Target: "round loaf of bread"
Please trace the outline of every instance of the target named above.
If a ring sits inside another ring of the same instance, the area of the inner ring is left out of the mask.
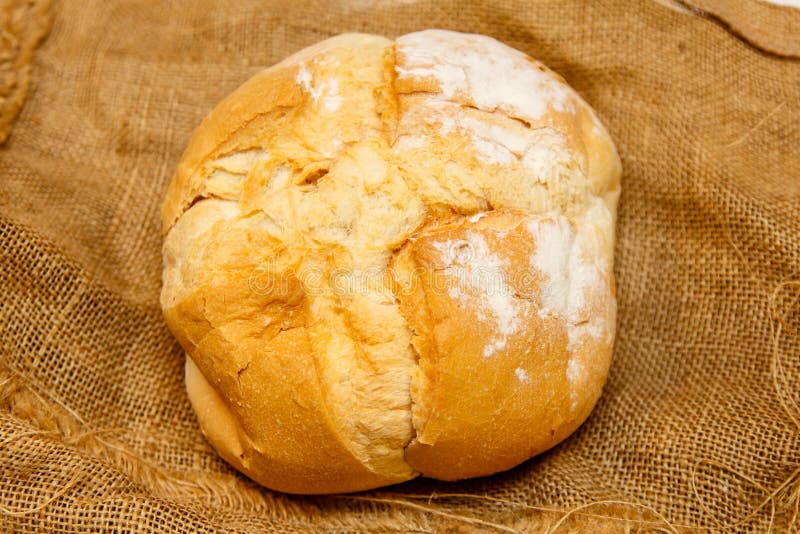
[[[186,381],[189,397],[208,440],[231,465],[266,487],[293,493],[351,492],[404,481],[422,475],[450,481],[504,471],[559,443],[586,419],[599,397],[608,372],[615,330],[616,308],[612,270],[615,218],[621,168],[615,145],[591,108],[558,75],[524,54],[485,36],[430,30],[391,39],[352,33],[322,41],[257,74],[218,105],[198,127],[178,166],[163,207],[164,265],[161,302],[167,323],[187,353]]]

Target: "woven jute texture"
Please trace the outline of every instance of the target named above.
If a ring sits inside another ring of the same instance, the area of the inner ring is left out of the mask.
[[[142,531],[147,532],[266,531],[557,531],[680,530],[786,531],[797,527],[800,481],[800,60],[763,49],[716,19],[650,1],[459,1],[237,2],[63,1],[43,10],[41,2],[5,2],[24,15],[4,24],[22,60],[8,60],[9,87],[31,75],[28,96],[0,153],[0,532]],[[421,480],[352,496],[289,497],[257,487],[222,462],[201,435],[183,388],[183,354],[164,324],[158,304],[161,265],[159,205],[184,146],[204,115],[223,97],[260,69],[333,33],[356,30],[395,36],[430,26],[491,35],[544,61],[567,79],[597,111],[617,142],[624,166],[616,255],[619,326],[610,378],[596,411],[579,431],[554,450],[498,476],[456,483]],[[49,36],[32,52],[49,19],[53,17]]]

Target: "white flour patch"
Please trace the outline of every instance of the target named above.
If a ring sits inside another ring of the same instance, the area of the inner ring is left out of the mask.
[[[590,235],[577,233],[566,217],[557,216],[529,222],[526,228],[535,240],[536,248],[531,258],[531,266],[544,277],[540,287],[541,310],[540,317],[557,317],[566,324],[568,339],[567,351],[571,354],[566,372],[567,378],[572,387],[573,410],[577,404],[576,389],[585,378],[585,368],[576,358],[575,352],[579,345],[587,336],[593,339],[611,339],[611,329],[607,322],[605,309],[599,312],[591,309],[590,295],[603,291],[610,291],[607,285],[608,269]]]
[[[514,127],[506,127],[461,114],[455,119],[446,113],[435,113],[441,122],[439,132],[443,136],[457,129],[470,139],[478,159],[489,165],[507,165],[519,161],[535,181],[545,184],[557,177],[559,168],[571,164],[572,158],[564,137],[544,125],[542,120],[548,113],[573,111],[582,101],[568,86],[552,76],[545,68],[521,52],[488,37],[440,30],[429,30],[401,36],[396,42],[401,65],[395,68],[399,79],[435,80],[440,91],[430,97],[428,105],[436,109],[436,103],[452,102],[459,105],[465,100],[480,110],[490,113],[499,112],[509,117],[523,120],[533,125],[533,129],[518,124]]]
[[[404,59],[404,66],[395,68],[399,79],[415,77],[436,79],[443,98],[450,99],[458,95],[469,99],[482,110],[491,111],[499,109],[512,116],[530,121],[538,121],[550,110],[565,111],[574,107],[574,97],[570,89],[543,70],[523,53],[486,36],[464,34],[441,30],[427,30],[402,36],[397,41],[398,52]]]
[[[570,383],[574,383],[579,380],[584,371],[582,365],[574,358],[570,358],[566,372],[568,381],[569,380]]]
[[[585,322],[586,314],[586,295],[604,283],[604,266],[596,250],[587,250],[588,237],[577,234],[567,218],[562,216],[528,222],[527,229],[534,238],[537,247],[531,258],[531,266],[544,276],[541,288],[542,311],[546,314],[553,315],[566,319],[569,324],[574,327]]]
[[[319,105],[328,113],[332,113],[338,110],[342,102],[342,98],[339,92],[339,85],[338,80],[334,78],[330,78],[314,84],[311,72],[306,68],[305,64],[301,64],[295,80],[312,98],[315,103]]]
[[[466,240],[454,240],[437,243],[433,246],[439,250],[447,264],[444,273],[455,278],[457,286],[452,286],[447,290],[450,297],[464,300],[472,293],[477,293],[481,304],[478,315],[479,319],[487,320],[486,310],[496,322],[496,335],[484,346],[483,355],[489,357],[505,348],[509,337],[518,331],[520,325],[518,309],[514,302],[512,293],[505,281],[503,262],[499,257],[491,253],[483,236],[469,231]]]
[[[296,82],[301,85],[304,90],[314,95],[311,83],[312,79],[311,73],[307,69],[304,64],[301,64],[298,73],[296,77]]]
[[[610,342],[612,337],[610,329],[604,323],[605,321],[601,318],[594,318],[591,320],[573,327],[568,330],[568,351],[573,352],[584,337],[589,336],[594,339],[605,339]]]
[[[324,109],[329,113],[337,111],[340,107],[343,99],[339,93],[339,87],[338,80],[334,79],[330,79],[322,83],[320,89],[323,93],[322,101]]]
[[[541,286],[541,298],[542,308],[539,314],[563,316],[567,315],[570,284],[570,275],[571,269],[569,264],[570,254],[574,239],[574,230],[565,217],[558,217],[554,220],[535,220],[528,223],[527,230],[535,239],[536,249],[531,258],[531,266],[545,276]]]
[[[557,177],[559,168],[564,164],[568,164],[571,159],[568,152],[563,147],[562,143],[558,141],[549,141],[542,140],[531,145],[525,153],[522,159],[524,167],[531,172],[532,176],[541,183],[546,183],[554,181]]]
[[[575,356],[571,356],[568,363],[566,375],[571,387],[570,386],[571,409],[574,410],[577,408],[577,395],[576,386],[583,380],[585,372],[584,368]]]
[[[528,377],[527,372],[523,369],[519,367],[515,369],[515,373],[517,377],[520,382],[526,382],[528,381]]]
[[[588,319],[590,315],[586,309],[587,305],[586,296],[594,292],[605,283],[601,276],[601,268],[600,263],[596,256],[586,249],[585,239],[580,236],[576,239],[575,245],[571,251],[569,262],[570,270],[570,286],[568,296],[567,318],[576,325]]]

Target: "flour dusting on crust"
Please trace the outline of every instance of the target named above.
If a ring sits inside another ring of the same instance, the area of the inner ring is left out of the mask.
[[[312,83],[312,73],[306,68],[305,64],[301,64],[296,77],[296,81],[305,91],[309,93],[315,103],[321,103],[322,108],[328,113],[333,113],[337,111],[341,105],[342,101],[342,97],[339,92],[339,84],[337,79],[331,78],[316,83]]]
[[[438,135],[447,136],[455,130],[469,139],[478,159],[489,165],[520,164],[534,180],[545,184],[557,178],[559,168],[572,165],[573,157],[562,134],[552,128],[551,120],[553,113],[571,112],[580,107],[580,99],[563,83],[550,74],[544,67],[524,54],[488,37],[436,30],[419,32],[401,37],[397,42],[399,64],[395,66],[399,82],[413,83],[416,90],[423,92],[431,91],[430,84],[434,82],[439,92],[430,92],[424,106],[428,113],[423,119],[430,124],[439,122]]]
[[[470,293],[478,293],[481,306],[478,311],[478,320],[489,320],[489,316],[496,321],[496,336],[491,339],[483,349],[483,356],[488,357],[505,348],[509,337],[517,332],[520,326],[519,311],[510,288],[506,283],[502,260],[490,252],[484,237],[472,231],[467,231],[467,240],[452,240],[434,243],[434,247],[440,252],[447,265],[444,274],[455,278],[455,285],[451,285],[448,295],[452,298],[466,299]]]
[[[583,381],[586,371],[584,366],[578,359],[578,345],[587,336],[597,340],[609,337],[612,328],[607,323],[606,314],[592,309],[592,301],[599,292],[608,293],[608,269],[589,233],[578,233],[566,217],[560,215],[530,221],[526,227],[534,240],[536,248],[531,258],[531,267],[544,277],[540,287],[540,297],[541,303],[540,316],[555,316],[561,318],[567,326],[569,359],[566,378],[574,386]],[[577,402],[577,395],[573,386],[572,394],[574,410]]]
[[[441,93],[447,100],[458,96],[470,100],[479,108],[486,111],[501,110],[511,116],[529,121],[540,120],[549,110],[566,111],[573,109],[573,99],[568,87],[548,74],[542,66],[521,52],[485,36],[437,30],[416,32],[397,39],[397,50],[405,59],[404,67],[396,67],[398,79],[413,77],[429,78],[438,82]]]
[[[528,380],[528,376],[527,372],[523,369],[519,367],[515,369],[515,374],[520,382],[527,382]]]

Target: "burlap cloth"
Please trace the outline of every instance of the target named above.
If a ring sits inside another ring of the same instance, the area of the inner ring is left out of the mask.
[[[750,12],[736,25],[712,4],[690,12],[650,1],[473,2],[227,2],[71,1],[46,4],[6,0],[0,17],[0,116],[8,127],[31,77],[30,91],[0,156],[0,532],[135,530],[150,532],[245,531],[516,531],[625,529],[783,531],[797,527],[800,457],[800,304],[800,61],[790,53],[800,27],[763,27]],[[181,351],[163,323],[158,303],[161,261],[158,209],[171,174],[193,129],[216,102],[262,67],[329,35],[353,29],[395,36],[429,26],[490,34],[541,59],[563,75],[597,110],[618,144],[624,167],[616,253],[619,324],[613,367],[603,398],[591,418],[574,436],[552,451],[499,476],[451,484],[421,480],[358,495],[315,498],[281,495],[257,487],[225,465],[202,438],[184,391]],[[781,50],[741,33],[747,24],[758,26]],[[30,52],[47,26],[52,15],[51,33],[34,53]]]

